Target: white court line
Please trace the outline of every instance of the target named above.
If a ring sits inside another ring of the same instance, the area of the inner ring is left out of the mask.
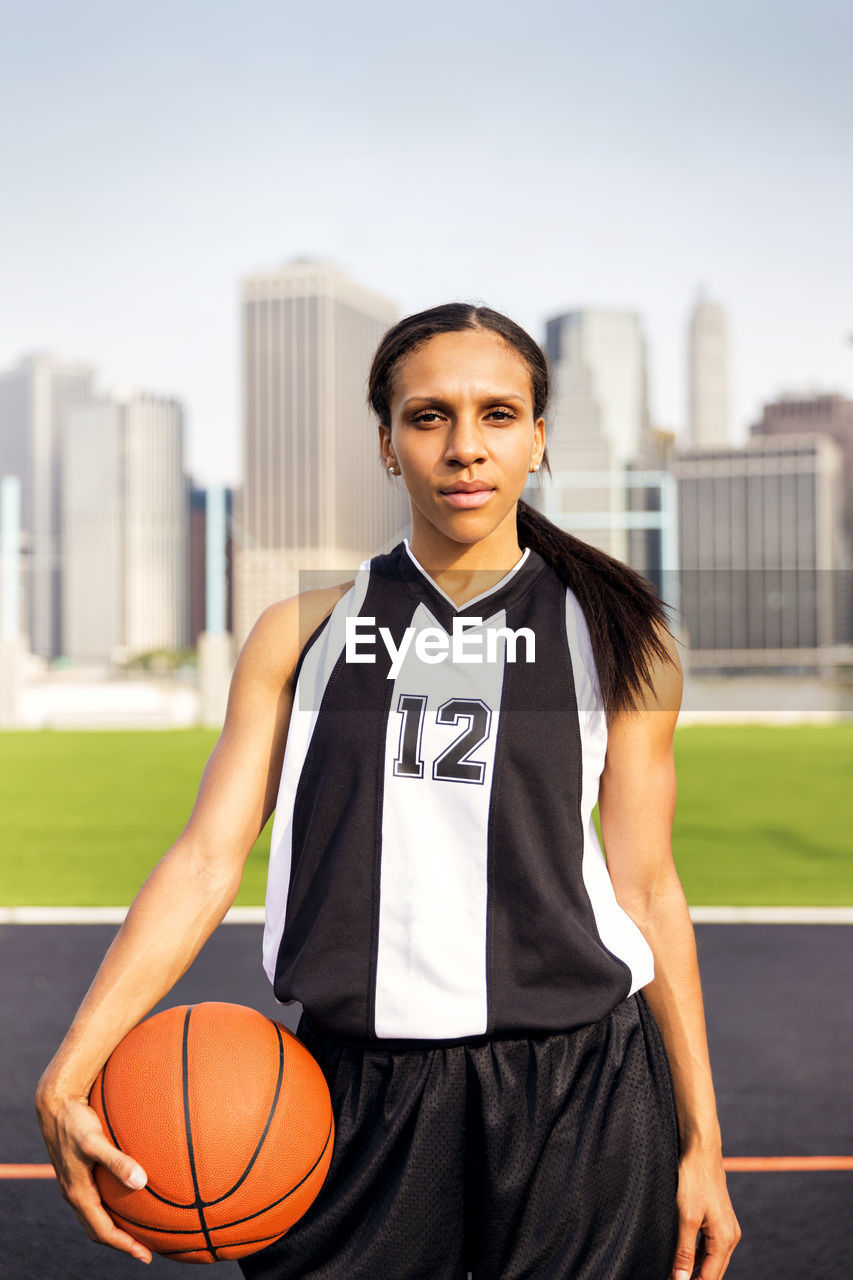
[[[122,924],[129,907],[20,907],[0,907],[0,924],[84,924]],[[232,907],[223,919],[223,924],[264,924],[264,907]]]
[[[748,923],[767,924],[853,924],[853,907],[764,907],[754,906],[748,907],[704,906],[689,909],[693,923],[708,924]]]
[[[704,924],[754,923],[761,924],[853,924],[853,907],[761,907],[702,906],[689,909],[693,923]],[[0,924],[120,924],[125,917],[128,907],[22,907],[0,907]],[[232,907],[223,919],[223,924],[264,924],[264,907]]]

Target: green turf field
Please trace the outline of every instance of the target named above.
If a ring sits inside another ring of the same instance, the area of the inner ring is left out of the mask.
[[[853,905],[853,723],[822,726],[686,726],[675,734],[679,792],[673,847],[689,902],[693,905]],[[2,855],[0,859],[0,905],[125,905],[152,866],[179,834],[189,816],[204,763],[216,739],[215,731],[193,730],[154,732],[42,732],[0,733],[0,810],[2,814]],[[271,822],[250,856],[237,902],[241,904],[262,904]]]

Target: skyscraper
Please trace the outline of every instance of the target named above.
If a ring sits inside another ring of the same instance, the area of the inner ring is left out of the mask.
[[[62,571],[61,481],[63,436],[68,413],[76,405],[91,399],[95,370],[86,364],[65,362],[46,354],[36,354],[23,358],[16,367],[0,375],[0,475],[17,475],[21,482],[21,523],[23,547],[23,576],[22,627],[27,633],[32,651],[48,660],[62,653],[61,615]]]
[[[377,430],[366,405],[366,380],[372,355],[383,333],[398,318],[394,304],[351,281],[335,267],[323,262],[296,260],[278,270],[249,277],[242,284],[244,484],[234,523],[235,637],[239,645],[266,604],[298,592],[300,569],[353,571],[366,556],[381,550],[406,529],[409,508],[402,485],[391,486],[379,459]]]
[[[797,433],[782,437],[756,436],[745,445],[678,450],[671,465],[679,487],[679,542],[683,613],[693,650],[712,652],[712,662],[724,667],[726,650],[794,650],[850,642],[850,612],[845,583],[850,564],[842,527],[842,455],[837,443],[825,435]]]
[[[157,648],[181,648],[187,644],[188,602],[188,486],[184,474],[184,427],[181,406],[174,400],[146,393],[135,393],[121,400],[104,397],[70,411],[66,427],[62,493],[65,576],[63,598],[64,653],[76,661],[108,662]]]
[[[207,620],[207,601],[206,588],[207,566],[207,509],[208,489],[192,484],[189,490],[189,621],[188,644],[194,648],[198,643],[199,635],[205,631]],[[233,515],[235,494],[231,487],[224,490],[226,526],[225,550],[226,570],[225,595],[225,629],[233,634],[232,591],[232,564],[233,556],[231,531],[228,523]]]
[[[837,393],[808,394],[790,393],[763,407],[761,419],[751,427],[751,437],[819,433],[833,438],[841,449],[844,499],[845,508],[844,519],[849,544],[853,551],[853,400]]]
[[[645,343],[638,316],[626,311],[591,309],[570,312],[548,320],[546,331],[546,348],[553,375],[552,426],[548,438],[548,452],[552,473],[566,473],[573,481],[562,488],[557,481],[548,495],[548,515],[572,531],[572,516],[601,511],[616,513],[624,508],[624,493],[619,485],[596,483],[592,486],[576,487],[585,472],[618,473],[641,457],[649,439],[649,419]],[[578,535],[611,554],[627,560],[627,531],[603,521],[601,527],[577,526]]]
[[[688,443],[697,447],[731,444],[728,329],[726,317],[722,307],[701,295],[692,310],[689,327],[688,358]]]
[[[77,662],[110,662],[123,644],[125,632],[124,587],[126,560],[124,544],[124,456],[121,406],[104,397],[81,406],[69,415],[65,443],[61,498],[64,531],[63,546],[64,557],[63,632],[65,654]]]

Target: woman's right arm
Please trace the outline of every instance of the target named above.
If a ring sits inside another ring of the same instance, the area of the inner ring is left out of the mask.
[[[205,766],[196,801],[185,829],[153,869],[136,896],[63,1041],[39,1082],[35,1100],[38,1118],[64,1197],[70,1202],[91,1238],[150,1262],[150,1251],[114,1225],[103,1207],[92,1174],[93,1164],[102,1163],[129,1186],[144,1186],[145,1174],[133,1158],[111,1145],[88,1101],[89,1091],[102,1065],[122,1038],[148,1013],[188,968],[235,898],[246,859],[275,806],[292,704],[293,676],[302,646],[340,597],[342,587],[308,593],[271,606],[261,615],[242,648],[233,673],[223,729]]]

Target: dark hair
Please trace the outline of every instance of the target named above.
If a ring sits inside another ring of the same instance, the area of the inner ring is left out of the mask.
[[[671,633],[664,603],[649,580],[622,562],[556,526],[532,506],[519,499],[517,506],[518,545],[531,548],[553,567],[563,583],[573,591],[583,611],[589,631],[603,705],[608,719],[619,712],[633,710],[652,681],[651,664],[656,660],[673,661],[659,630]],[[487,307],[464,303],[448,303],[405,317],[385,333],[375,354],[368,377],[368,402],[382,425],[390,430],[394,377],[401,360],[437,334],[482,329],[496,333],[522,357],[528,369],[532,383],[534,420],[546,414],[550,382],[547,358],[538,343],[513,320]],[[551,475],[546,450],[539,465]]]

